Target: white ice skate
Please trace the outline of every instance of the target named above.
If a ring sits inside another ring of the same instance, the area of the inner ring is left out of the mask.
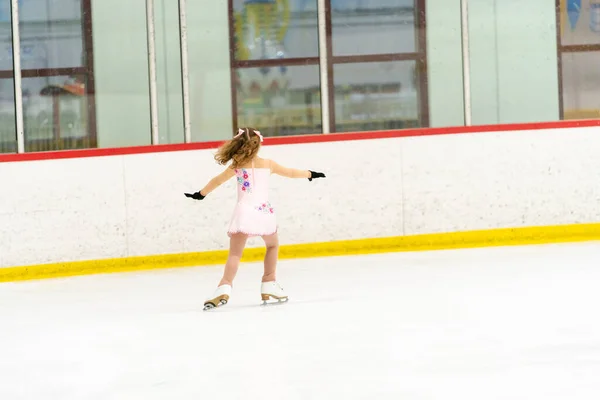
[[[262,305],[283,303],[288,301],[288,297],[281,286],[275,281],[270,282],[262,282],[261,287],[261,297],[264,304]],[[278,301],[276,302],[269,303],[269,299],[274,299]]]
[[[226,284],[218,287],[210,299],[206,300],[204,304],[204,310],[208,310],[214,308],[227,304],[231,293],[232,287]]]

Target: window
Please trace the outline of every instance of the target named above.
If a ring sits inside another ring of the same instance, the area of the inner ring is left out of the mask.
[[[331,132],[408,128],[419,126],[428,126],[428,111],[425,67],[426,63],[425,44],[425,18],[424,1],[406,0],[363,0],[359,1],[332,1],[327,13],[329,64],[330,93],[336,93],[330,99]]]
[[[556,5],[559,30],[558,35],[558,53],[560,88],[561,112],[561,119],[577,119],[600,118],[600,55],[600,0],[583,0],[579,1],[567,0],[557,0]]]
[[[428,126],[428,115],[424,0],[359,0],[326,2],[325,19],[327,44],[325,49],[319,49],[317,0],[230,0],[232,66],[232,100],[235,126],[255,126],[260,128],[266,136],[317,133],[323,132],[321,110],[321,85],[328,85],[329,131],[335,132]],[[328,82],[321,82],[319,51],[327,53]]]
[[[96,136],[93,94],[94,90],[92,55],[90,0],[20,0],[19,5],[19,23],[25,146],[26,151],[37,151],[96,147]],[[0,92],[3,108],[0,130],[1,149],[16,152],[14,92],[12,48],[11,34],[6,34],[2,44],[0,63]],[[10,2],[5,1],[0,9],[0,24],[7,33],[11,31]]]
[[[233,30],[230,35],[233,56],[231,68],[232,80],[232,97],[234,126],[251,126],[259,128],[265,136],[317,133],[322,131],[321,118],[318,29],[316,0],[264,0],[260,1],[230,0],[230,25]]]

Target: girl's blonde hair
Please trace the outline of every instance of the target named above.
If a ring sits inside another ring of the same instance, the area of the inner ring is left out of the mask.
[[[226,142],[218,148],[216,155],[214,157],[218,164],[223,165],[227,164],[232,159],[232,167],[237,168],[252,160],[257,154],[261,145],[261,137],[254,128],[246,127],[239,130],[240,134]]]

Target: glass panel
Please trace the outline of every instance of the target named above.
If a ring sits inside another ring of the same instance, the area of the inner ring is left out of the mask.
[[[236,49],[236,60],[250,60],[307,57],[318,57],[318,35],[317,4],[316,0],[233,0]]]
[[[557,68],[557,31],[555,2],[546,0],[508,1],[481,0],[469,2],[469,27],[470,91],[472,125],[492,124],[523,123],[545,121],[557,121],[559,117],[559,80]]]
[[[37,77],[23,77],[22,82],[25,151],[44,151],[91,147],[91,134],[87,122],[86,75],[83,68],[85,60],[82,13],[82,0],[29,0],[20,2],[19,14],[21,45],[21,63],[23,71],[36,70]],[[55,74],[48,69],[80,67],[81,76],[43,76]]]
[[[563,95],[564,119],[593,119],[600,118],[600,67],[600,52],[585,52],[583,53],[563,53],[562,62]]]
[[[233,131],[232,111],[232,99],[229,42],[228,11],[226,2],[220,1],[187,1],[188,65],[189,69],[190,107],[192,111],[190,116],[192,141],[213,141],[230,139]]]
[[[237,101],[238,127],[249,126],[256,127],[266,136],[276,136],[317,133],[322,132],[319,78],[319,66],[274,67],[270,68],[250,68],[238,69]]]
[[[415,18],[415,0],[357,0],[343,1],[331,1],[332,13],[332,30],[333,52],[334,56],[416,52]]]
[[[11,78],[6,78],[4,79],[0,79],[0,153],[13,153],[17,152],[15,117],[14,88],[14,80]]]
[[[42,151],[64,149],[85,148],[90,146],[90,139],[87,127],[87,103],[83,89],[84,83],[80,83],[76,78],[68,77],[49,77],[45,78],[22,78],[25,147],[25,151]],[[16,152],[15,125],[14,92],[13,79],[0,79],[0,148],[12,152]]]
[[[167,0],[154,0],[155,8],[155,33],[157,68],[157,88],[159,135],[159,144],[184,143],[183,105],[183,101],[179,24],[179,10],[177,1]]]
[[[149,82],[146,25],[145,0],[94,0],[92,4],[92,24],[94,32],[93,48],[95,69],[94,68],[95,101],[98,147],[121,147],[151,144]],[[157,56],[157,64],[162,61]]]
[[[461,21],[460,2],[444,0],[427,0],[427,77],[421,76],[421,80],[427,78],[428,85],[429,127],[461,126],[465,124],[464,117],[463,64],[462,60]]]
[[[19,13],[21,48],[21,61],[23,69],[62,68],[83,66],[84,61],[84,50],[82,26],[82,11],[81,6],[82,0],[21,0],[19,4]]]
[[[600,44],[600,0],[561,0],[561,41],[562,45],[573,45]]]
[[[399,61],[397,62],[378,62],[334,65],[336,132],[409,128],[419,126],[419,110],[418,77],[415,61]]]
[[[1,39],[0,58],[0,153],[13,153],[17,152],[15,117],[14,88],[13,72],[12,53],[12,40],[11,21],[10,0],[0,0],[0,34],[3,39]]]
[[[62,76],[52,77],[23,78],[23,108],[26,151],[40,151],[82,148],[90,147],[91,141],[88,128],[87,115],[87,98],[85,94],[85,83],[82,78]]]

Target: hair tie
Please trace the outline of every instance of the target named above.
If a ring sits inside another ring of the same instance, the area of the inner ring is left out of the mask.
[[[234,139],[240,136],[244,133],[244,130],[242,129],[238,129],[238,131],[237,135],[234,136]]]
[[[238,130],[238,133],[235,135],[233,139],[234,139],[240,136],[245,133],[249,140],[249,130],[247,127],[245,130],[240,128]],[[253,131],[259,138],[261,143],[264,139],[260,131],[254,130]]]
[[[254,133],[258,136],[259,136],[260,140],[260,142],[263,142],[263,137],[260,132],[261,131],[253,130]]]

